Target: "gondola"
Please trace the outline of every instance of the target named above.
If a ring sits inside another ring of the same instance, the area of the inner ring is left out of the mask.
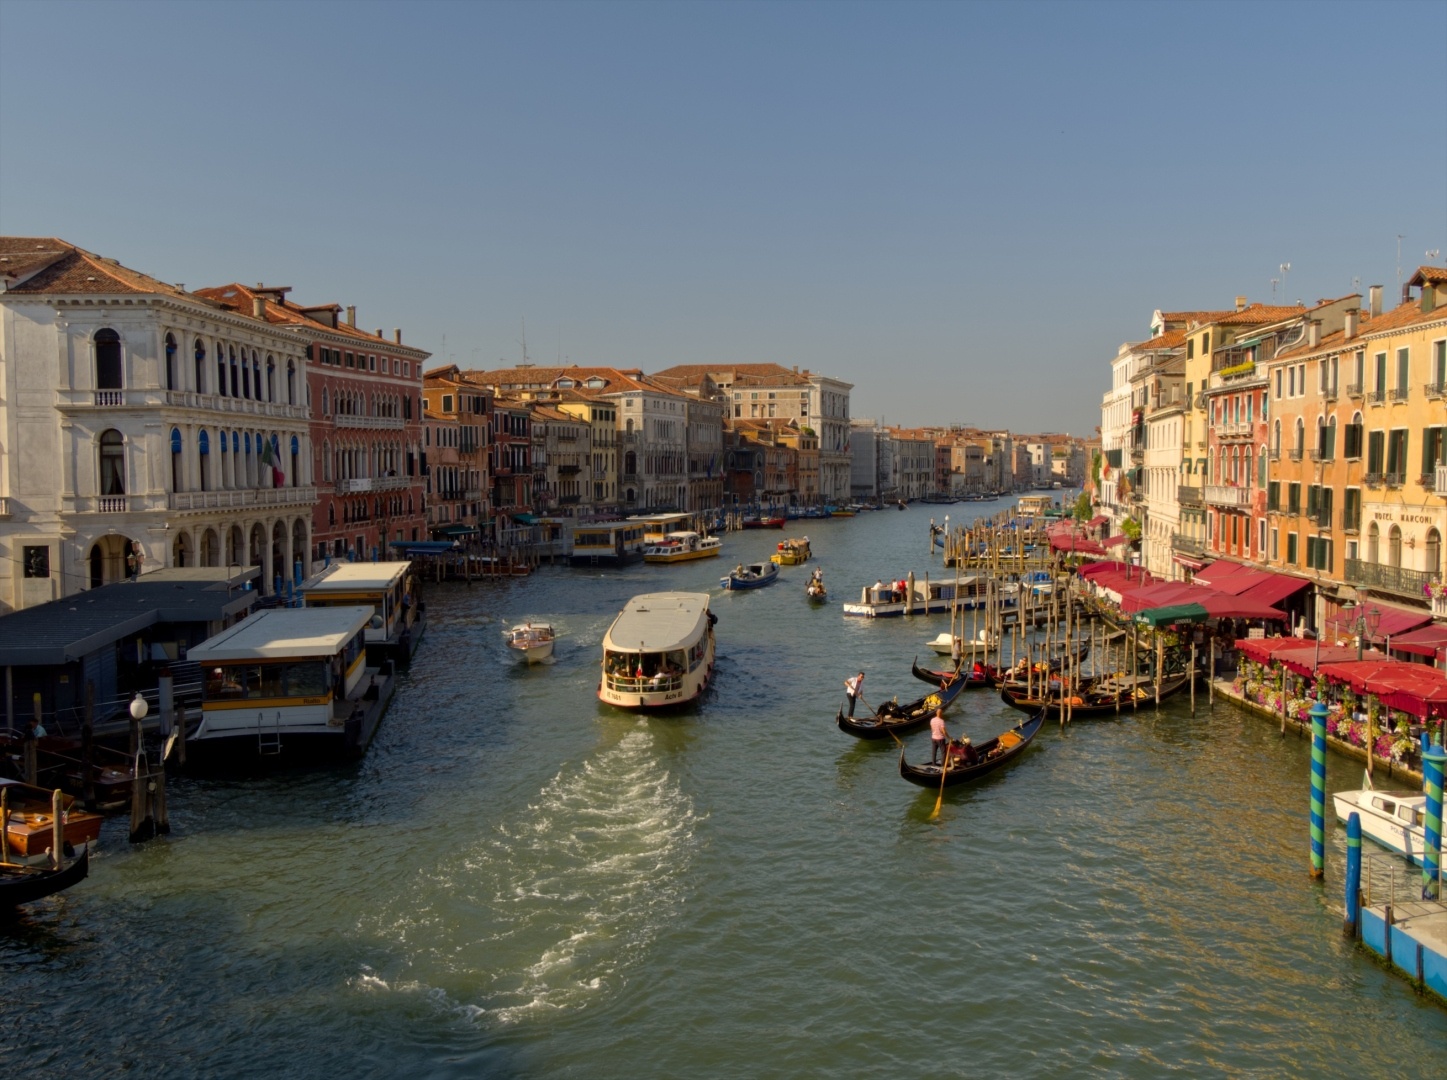
[[[1044,722],[1046,714],[1042,711],[1014,728],[973,748],[975,755],[974,764],[962,764],[963,748],[956,743],[950,743],[951,762],[941,777],[941,765],[912,765],[906,762],[902,746],[899,761],[900,774],[905,780],[923,787],[935,789],[968,783],[999,768],[1023,753]]]
[[[914,730],[928,723],[936,708],[949,706],[964,688],[964,679],[956,678],[940,689],[917,700],[904,704],[886,702],[870,717],[846,717],[841,707],[836,718],[839,728],[846,733],[862,739],[877,739]]]
[[[80,854],[62,862],[58,868],[7,863],[0,863],[0,919],[12,914],[15,907],[66,889],[84,879],[88,874],[88,855],[89,849],[87,844]]]
[[[962,668],[956,671],[921,669],[915,660],[912,664],[912,673],[918,680],[938,686],[942,681],[954,678],[958,673],[967,681],[964,689],[969,690],[996,687],[997,683],[998,671],[991,666],[985,668],[982,674],[978,675],[970,668]]]
[[[1080,693],[1078,702],[1070,706],[1070,716],[1074,718],[1109,715],[1131,706],[1133,692],[1128,688],[1120,694],[1093,685]],[[1028,697],[1007,687],[1001,690],[1002,701],[1012,707],[1029,713],[1041,709],[1055,716],[1059,716],[1063,705],[1058,695],[1046,700]],[[1161,684],[1160,699],[1164,700],[1187,686],[1190,681],[1189,673],[1179,673],[1164,679]],[[1154,682],[1140,681],[1134,689],[1138,706],[1155,702]]]

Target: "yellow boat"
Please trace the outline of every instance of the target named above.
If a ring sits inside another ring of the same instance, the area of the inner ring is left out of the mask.
[[[811,550],[808,536],[800,538],[791,538],[780,542],[777,546],[777,550],[771,557],[771,561],[779,565],[800,565],[811,558]]]

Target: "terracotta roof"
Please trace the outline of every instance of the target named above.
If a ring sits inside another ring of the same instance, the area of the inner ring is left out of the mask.
[[[1308,309],[1301,305],[1265,305],[1256,302],[1241,310],[1224,313],[1207,321],[1214,325],[1262,325],[1283,320],[1306,314]]]
[[[275,293],[264,287],[254,289],[234,282],[228,285],[199,289],[194,293],[224,307],[249,316],[254,314],[254,299],[259,296],[264,300],[264,319],[269,323],[312,332],[325,332],[352,339],[371,348],[393,352],[404,351],[424,357],[431,356],[425,350],[392,341],[383,336],[363,331],[339,319],[335,327],[310,317],[306,313],[340,309],[338,304],[301,306],[283,297],[278,300]]]
[[[579,383],[595,377],[605,380],[606,385],[599,388],[576,385],[569,388],[586,397],[629,391],[647,391],[675,397],[684,397],[675,390],[653,381],[639,372],[635,374],[611,367],[584,367],[573,365],[566,367],[520,367],[482,371],[463,371],[460,376],[465,380],[477,384],[512,390],[553,388],[558,379],[566,377]]]
[[[555,408],[541,404],[533,404],[533,417],[553,421],[561,421],[576,424],[580,422],[578,417],[562,412]]]
[[[1175,329],[1135,346],[1134,352],[1161,351],[1169,349],[1183,347],[1187,336],[1186,329]]]
[[[676,365],[653,374],[655,378],[686,381],[693,384],[705,376],[721,381],[729,382],[736,386],[793,385],[806,386],[810,384],[810,375],[806,372],[799,372],[775,363],[757,364],[708,364]]]
[[[1428,284],[1442,284],[1447,283],[1447,267],[1425,265],[1420,267],[1411,279],[1406,283],[1410,286],[1420,286]]]
[[[190,296],[181,289],[55,238],[0,237],[0,275],[4,276],[7,293],[32,295],[157,294],[180,298]]]
[[[1403,328],[1418,324],[1428,324],[1447,320],[1447,307],[1440,307],[1425,313],[1421,309],[1420,300],[1410,299],[1394,309],[1374,318],[1364,319],[1360,325],[1359,336],[1365,337]]]

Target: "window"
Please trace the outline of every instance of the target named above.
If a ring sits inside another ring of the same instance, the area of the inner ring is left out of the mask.
[[[1298,482],[1291,482],[1288,486],[1288,501],[1287,510],[1288,514],[1295,515],[1299,514],[1301,505],[1301,484]]]
[[[1356,531],[1360,530],[1361,510],[1361,490],[1357,488],[1346,488],[1344,492],[1344,502],[1342,526],[1345,531]]]
[[[46,546],[24,546],[22,552],[23,577],[29,579],[42,579],[50,577],[50,548]]]
[[[1447,427],[1427,427],[1423,431],[1423,445],[1422,472],[1424,476],[1432,474],[1438,465],[1447,464]]]
[[[1280,481],[1270,481],[1267,485],[1267,511],[1272,512],[1280,510]]]
[[[1280,535],[1279,530],[1272,529],[1270,535],[1270,558],[1273,562],[1279,560],[1279,541]]]
[[[1375,354],[1375,392],[1379,400],[1385,396],[1387,377],[1387,354],[1384,352]]]
[[[165,363],[165,389],[174,390],[179,389],[179,374],[176,367],[178,348],[176,341],[172,334],[166,333],[164,341]]]
[[[1388,535],[1388,548],[1387,557],[1388,565],[1395,567],[1401,567],[1402,534],[1399,526],[1393,524],[1390,528]]]
[[[118,390],[122,388],[122,361],[120,337],[113,329],[101,329],[94,336],[96,390]]]
[[[1408,429],[1393,429],[1389,434],[1387,446],[1386,475],[1396,483],[1403,483],[1407,465]]]
[[[112,428],[101,434],[99,442],[99,457],[100,473],[99,494],[103,496],[121,496],[125,494],[124,441],[120,433]]]
[[[1285,562],[1290,565],[1295,565],[1297,561],[1298,535],[1294,532],[1287,533],[1286,553]]]
[[[1380,536],[1378,523],[1374,521],[1369,524],[1367,542],[1367,561],[1374,563],[1379,562],[1379,540]]]
[[[1352,422],[1345,427],[1343,435],[1344,456],[1348,459],[1358,459],[1362,456],[1363,436],[1363,427],[1361,413],[1355,413]]]
[[[1278,400],[1283,396],[1283,370],[1279,367],[1275,373],[1275,395]]]
[[[194,343],[194,371],[195,383],[194,390],[199,393],[205,393],[204,364],[206,357],[206,349],[202,340],[198,338]]]
[[[1396,388],[1401,398],[1405,399],[1409,388],[1410,366],[1410,350],[1406,347],[1397,349],[1397,371]]]
[[[1432,346],[1433,354],[1431,376],[1431,383],[1439,394],[1447,390],[1447,339],[1434,342]]]
[[[1438,573],[1442,570],[1441,555],[1441,533],[1434,527],[1429,529],[1425,537],[1424,550],[1424,570],[1429,573]]]
[[[1378,477],[1382,475],[1385,453],[1385,433],[1379,429],[1368,434],[1366,471],[1368,475]]]
[[[1202,354],[1205,355],[1209,354],[1210,350],[1210,333],[1208,332],[1202,335]]]

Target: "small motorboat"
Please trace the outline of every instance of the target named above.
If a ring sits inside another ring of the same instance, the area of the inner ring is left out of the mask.
[[[935,789],[965,784],[994,771],[1022,754],[1043,724],[1046,713],[1040,712],[1014,728],[977,746],[970,746],[957,740],[947,746],[946,765],[929,764],[911,765],[904,760],[905,749],[901,747],[899,766],[901,776],[908,781],[923,787]]]
[[[779,565],[799,565],[809,560],[812,556],[809,538],[805,536],[800,538],[790,538],[780,542],[775,553],[770,557],[772,562]]]
[[[774,583],[778,577],[778,566],[771,561],[737,566],[731,573],[720,580],[721,587],[727,590],[740,590],[761,588]]]
[[[719,556],[723,540],[718,537],[705,537],[692,530],[668,533],[662,540],[651,543],[643,549],[643,560],[647,563],[669,564]]]
[[[98,841],[103,815],[79,809],[75,798],[60,791],[52,792],[0,777],[0,826],[3,830],[3,862],[33,864],[48,861],[55,842],[56,816],[59,812],[62,852],[68,854]]]
[[[783,529],[788,520],[783,515],[761,515],[759,516],[750,516],[743,519],[742,524],[745,529],[772,528]]]
[[[1425,845],[1425,794],[1410,794],[1375,791],[1370,776],[1365,774],[1362,789],[1334,793],[1332,797],[1338,821],[1345,823],[1352,812],[1359,814],[1363,834],[1381,846],[1406,857],[1408,861],[1420,865]]]
[[[523,657],[528,664],[539,663],[552,656],[554,647],[555,631],[551,625],[526,622],[508,630],[504,634],[508,647]]]

